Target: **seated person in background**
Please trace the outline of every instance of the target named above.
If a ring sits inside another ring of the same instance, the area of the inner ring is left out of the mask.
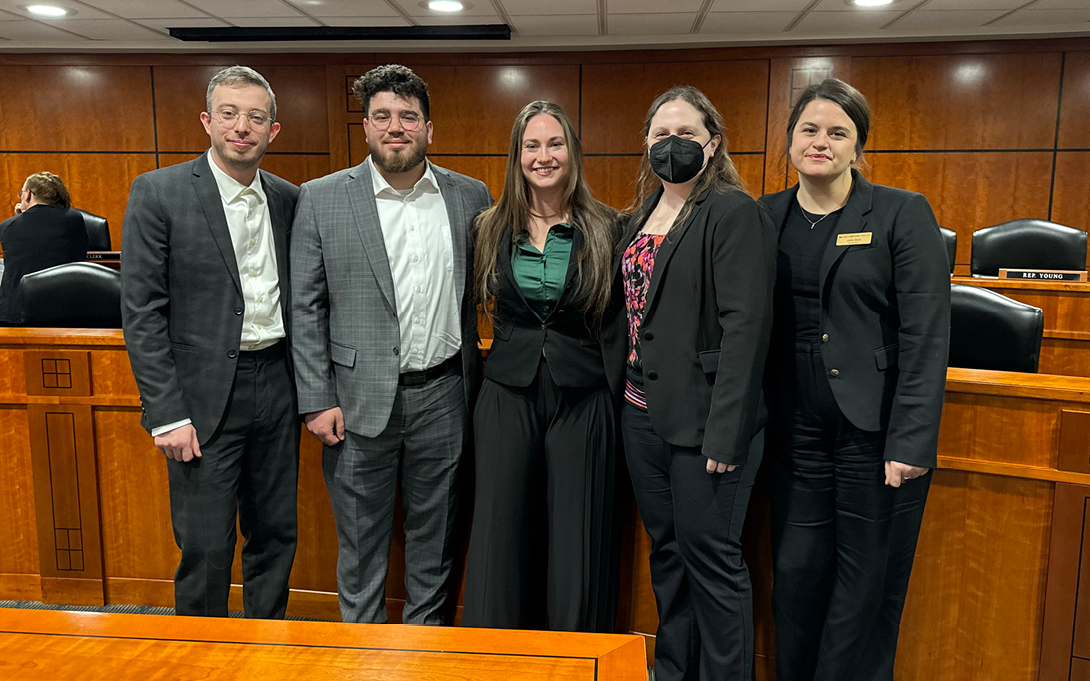
[[[17,215],[5,224],[0,236],[4,259],[3,277],[0,281],[0,326],[19,326],[23,320],[19,283],[24,275],[65,263],[81,261],[86,257],[88,238],[82,216],[68,211],[71,205],[69,194],[61,178],[49,172],[39,172],[28,177],[18,193],[19,201],[15,208]]]

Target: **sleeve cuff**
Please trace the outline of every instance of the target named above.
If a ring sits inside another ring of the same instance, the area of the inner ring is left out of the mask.
[[[181,427],[192,423],[191,419],[187,418],[185,419],[161,426],[154,427],[151,432],[152,437],[156,437]]]

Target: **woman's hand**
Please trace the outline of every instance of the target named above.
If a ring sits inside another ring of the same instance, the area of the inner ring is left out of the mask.
[[[928,473],[930,469],[921,467],[914,466],[894,461],[885,461],[885,484],[897,488],[903,483],[919,477]]]
[[[708,458],[706,467],[707,473],[712,474],[728,472],[733,472],[737,467],[737,465],[731,465]]]

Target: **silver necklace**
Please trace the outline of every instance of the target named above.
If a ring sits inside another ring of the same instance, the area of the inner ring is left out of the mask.
[[[808,216],[806,211],[800,207],[800,211],[805,220],[810,224],[810,228],[811,230],[819,223],[835,211],[830,212],[823,215],[815,221],[811,221]]]

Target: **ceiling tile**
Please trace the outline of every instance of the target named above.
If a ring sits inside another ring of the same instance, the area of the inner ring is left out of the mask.
[[[215,16],[252,17],[296,17],[303,14],[290,5],[280,0],[186,0],[191,4]]]
[[[122,17],[131,19],[146,18],[164,18],[203,17],[207,14],[175,0],[82,0],[87,4]],[[78,18],[84,18],[81,12]]]
[[[993,9],[1010,10],[1026,4],[1027,0],[932,0],[920,11],[949,10],[989,10]],[[1083,2],[1087,0],[1077,0]]]
[[[621,14],[645,14],[650,15],[658,13],[662,14],[664,7],[662,0],[624,0],[619,2],[615,0],[607,3],[607,10],[610,15]],[[689,12],[694,14],[700,11],[704,0],[670,0],[669,5],[670,15]]]
[[[109,19],[114,17],[84,5],[57,0],[50,1],[77,13],[66,18],[42,20],[59,24],[74,17],[84,19]],[[33,17],[30,13],[20,7],[31,3],[26,0],[0,0],[0,10],[5,10],[20,17]],[[3,19],[15,19],[9,15]]]
[[[981,28],[987,23],[1005,14],[1008,10],[970,10],[960,11],[954,10],[940,11],[920,10],[910,13],[887,29],[891,31],[912,31],[916,32],[927,31],[941,32],[947,30]]]
[[[352,27],[385,27],[396,26],[401,27],[411,25],[399,15],[396,16],[369,17],[365,18],[356,16],[336,17],[321,17],[322,21],[329,26]]]
[[[189,28],[212,27],[222,27],[227,25],[227,23],[219,19],[211,17],[203,18],[160,18],[138,19],[137,22],[147,26],[163,30],[167,30],[170,28]]]
[[[1041,0],[1032,6],[1032,10],[1057,9],[1086,9],[1088,5],[1087,0]]]
[[[321,26],[318,22],[308,17],[302,16],[296,17],[223,17],[223,20],[228,22],[237,27],[308,27]]]
[[[656,14],[610,14],[607,19],[608,35],[670,35],[687,34],[691,29],[696,17],[696,13]]]
[[[991,26],[1004,27],[1056,26],[1070,26],[1090,22],[1090,9],[1085,8],[1079,9],[1037,9],[1035,4],[1033,8],[1015,12],[996,22]],[[1089,30],[1090,26],[1082,26],[1082,30]]]
[[[355,16],[364,17],[396,17],[401,15],[384,0],[289,0],[293,6],[298,7],[301,11],[316,17],[351,17]]]
[[[71,19],[66,22],[65,28],[94,40],[117,41],[141,41],[165,39],[170,40],[169,36],[153,29],[120,19]]]
[[[550,0],[546,2],[539,0],[502,0],[502,5],[509,16],[534,16],[557,15],[580,15],[597,14],[597,0]]]
[[[876,31],[883,25],[900,15],[902,11],[848,11],[817,11],[809,13],[789,34],[814,34],[827,37],[855,36],[867,31]]]
[[[761,11],[789,11],[797,13],[803,9],[809,4],[810,0],[715,0],[710,8],[711,12]]]
[[[408,15],[415,17],[446,17],[483,16],[497,17],[496,12],[490,0],[469,0],[467,8],[457,13],[439,12],[427,9],[426,4],[423,0],[394,0]],[[463,22],[462,24],[475,22]]]
[[[412,17],[421,25],[433,25],[437,26],[458,25],[503,24],[502,19],[493,13],[492,15],[436,15],[416,16]]]
[[[48,41],[57,45],[70,44],[74,41],[80,42],[82,38],[53,28],[52,26],[29,20],[2,20],[0,24],[0,36],[16,42],[31,42]]]
[[[512,22],[520,37],[533,36],[564,36],[581,35],[586,36],[598,34],[598,15],[583,15],[552,16],[512,16]]]
[[[711,34],[726,35],[746,33],[779,33],[797,16],[797,12],[789,11],[771,11],[767,12],[709,12],[700,28],[700,34]]]

